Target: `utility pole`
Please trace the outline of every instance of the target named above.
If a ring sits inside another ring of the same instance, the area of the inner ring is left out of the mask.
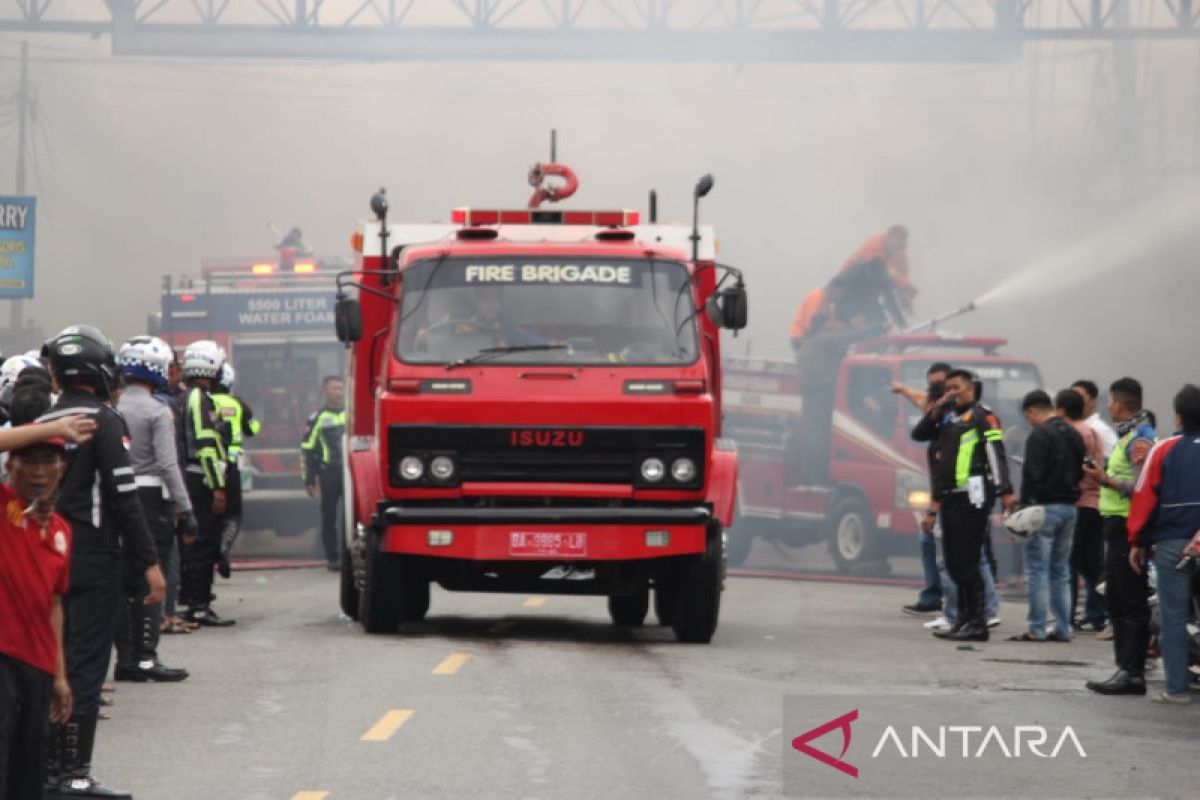
[[[28,42],[22,41],[21,48],[19,83],[16,99],[16,108],[18,127],[16,174],[16,193],[19,197],[26,193],[26,154],[31,105],[28,70]],[[11,301],[10,312],[10,331],[15,339],[23,327],[22,300],[14,297]]]

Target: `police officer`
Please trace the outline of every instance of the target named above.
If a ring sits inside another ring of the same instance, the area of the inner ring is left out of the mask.
[[[130,431],[130,458],[134,471],[138,497],[154,538],[160,566],[166,572],[175,546],[175,511],[182,517],[184,530],[194,536],[196,522],[178,464],[174,416],[169,407],[152,393],[165,387],[172,353],[168,345],[157,337],[139,336],[128,340],[119,351],[118,364],[127,386],[117,405]],[[117,636],[117,662],[113,677],[118,681],[176,682],[188,678],[187,670],[167,667],[158,662],[157,653],[163,610],[160,604],[149,606],[142,604],[138,576],[126,570],[124,606]]]
[[[182,368],[189,390],[180,397],[179,417],[182,421],[179,444],[185,471],[185,482],[198,525],[198,533],[194,540],[184,539],[181,554],[181,583],[178,602],[189,607],[183,616],[186,621],[210,627],[223,627],[235,624],[234,620],[221,618],[211,607],[214,566],[218,563],[222,518],[226,510],[226,454],[211,393],[225,359],[225,351],[212,340],[198,340],[185,349]]]
[[[93,440],[69,450],[67,467],[57,505],[58,511],[72,526],[73,540],[69,590],[66,600],[66,656],[68,679],[76,704],[68,722],[50,727],[47,797],[103,797],[130,798],[128,794],[107,789],[91,776],[91,761],[99,710],[101,689],[109,665],[121,601],[121,568],[123,556],[128,566],[143,575],[149,590],[143,601],[150,606],[163,600],[165,585],[152,538],[138,500],[134,473],[124,443],[129,433],[121,416],[107,403],[119,376],[109,340],[95,327],[83,325],[66,328],[47,343],[44,350],[62,394],[45,420],[85,413],[97,421]]]
[[[956,641],[987,641],[986,588],[981,569],[981,559],[991,511],[998,496],[1007,512],[1016,506],[1009,476],[1001,426],[995,414],[979,402],[975,380],[967,370],[955,369],[947,374],[944,399],[926,413],[911,433],[914,440],[935,443],[931,455],[931,478],[934,504],[922,524],[922,530],[931,531],[939,513],[943,532],[944,559],[950,576],[958,588],[958,620],[949,631],[935,631],[933,635]]]
[[[239,397],[232,393],[236,374],[234,367],[227,362],[223,366],[215,389],[211,397],[221,424],[219,428],[226,450],[226,506],[219,549],[218,572],[225,578],[230,578],[231,570],[228,558],[240,531],[242,516],[242,490],[241,463],[245,438],[257,435],[261,426],[248,405]]]
[[[303,456],[303,470],[306,491],[313,498],[320,494],[321,512],[321,537],[329,571],[336,571],[340,568],[341,546],[338,540],[337,526],[339,506],[343,493],[342,458],[342,439],[346,423],[344,407],[344,381],[338,376],[327,376],[323,380],[324,407],[310,416],[301,448]]]

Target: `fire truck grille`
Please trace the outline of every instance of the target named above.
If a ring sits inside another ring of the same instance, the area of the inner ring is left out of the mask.
[[[630,483],[633,477],[634,458],[632,453],[587,453],[496,452],[466,451],[460,457],[460,470],[463,481],[480,482],[548,482],[571,483]]]
[[[440,455],[452,459],[456,468],[452,483],[546,483],[641,484],[645,488],[697,488],[703,484],[707,434],[703,428],[609,427],[454,426],[391,425],[387,443],[392,466],[391,486],[436,485],[428,476],[407,484],[397,471],[403,458],[416,458],[427,464]],[[681,485],[669,477],[652,487],[639,476],[645,459],[657,459],[667,468],[679,458],[688,458],[696,466],[694,478]]]

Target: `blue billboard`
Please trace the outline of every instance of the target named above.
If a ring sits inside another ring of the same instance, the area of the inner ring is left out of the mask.
[[[12,197],[0,196],[0,298],[33,298],[35,241],[36,197]]]

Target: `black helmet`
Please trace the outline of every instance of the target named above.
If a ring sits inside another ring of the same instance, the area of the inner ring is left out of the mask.
[[[117,383],[118,371],[112,347],[107,337],[97,328],[87,325],[75,325],[64,329],[44,345],[42,353],[49,360],[51,371],[63,390],[73,383],[85,383],[95,388],[100,399],[107,399]]]

